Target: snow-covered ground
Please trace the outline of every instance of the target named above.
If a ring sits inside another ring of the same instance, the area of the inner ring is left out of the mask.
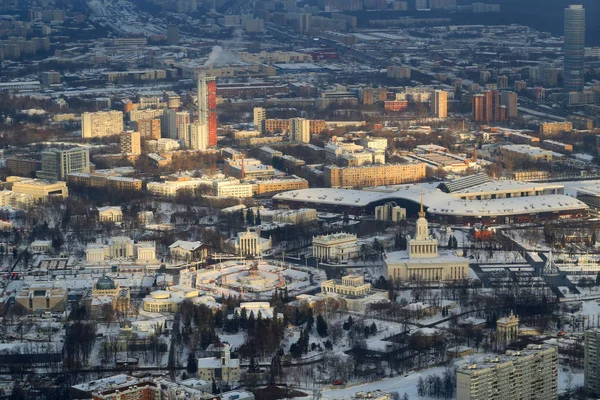
[[[141,13],[133,3],[125,0],[108,1],[96,0],[91,0],[86,3],[92,12],[92,16],[108,26],[115,31],[125,35],[137,35],[141,34],[148,36],[158,34],[165,34],[167,30],[163,27],[154,25],[150,22],[143,22],[140,18]]]
[[[352,398],[356,392],[366,392],[380,390],[387,392],[397,392],[402,396],[406,393],[410,399],[429,399],[429,397],[422,397],[418,396],[417,387],[420,376],[424,379],[428,376],[436,374],[440,376],[444,373],[445,367],[436,367],[426,370],[412,373],[407,376],[400,376],[364,384],[337,389],[331,388],[322,391],[322,399],[328,399],[332,400]]]
[[[407,376],[400,376],[381,380],[364,384],[346,387],[340,389],[334,388],[327,388],[322,391],[322,398],[331,400],[346,399],[353,397],[355,393],[381,390],[385,392],[397,392],[402,396],[406,393],[410,399],[417,399],[428,400],[433,398],[426,396],[422,397],[418,395],[417,389],[419,378],[425,379],[429,375],[437,375],[441,376],[447,367],[436,367],[421,371],[412,373]],[[583,385],[583,372],[573,372],[569,369],[559,368],[559,392],[563,392],[569,387],[573,388]]]

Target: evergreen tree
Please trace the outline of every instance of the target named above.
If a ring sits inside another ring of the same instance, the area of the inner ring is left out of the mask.
[[[316,325],[317,327],[317,333],[322,337],[326,337],[328,334],[328,328],[327,324],[325,320],[320,313],[317,317]]]
[[[252,312],[251,310],[247,323],[247,329],[249,332],[253,332],[255,329],[256,325],[256,321],[253,310]]]
[[[290,347],[290,355],[291,353],[292,357],[297,358],[301,357],[302,353],[302,351],[298,343],[293,343]]]
[[[248,317],[246,308],[242,308],[240,318],[240,328],[243,330],[247,329]]]
[[[273,385],[276,383],[276,379],[281,375],[282,370],[282,366],[281,357],[277,354],[272,358],[270,368],[270,384]]]
[[[309,309],[308,317],[306,318],[307,324],[306,323],[306,328],[308,331],[312,331],[312,328],[314,324],[314,318],[313,314],[312,309]]]
[[[222,310],[220,309],[216,311],[214,317],[215,323],[215,327],[219,328],[223,327],[224,315]]]
[[[211,389],[213,394],[217,394],[218,393],[218,389],[214,378],[212,378],[212,389]]]
[[[248,208],[246,214],[246,223],[251,226],[255,225],[254,224],[254,214],[252,209],[250,208]]]
[[[248,367],[248,372],[253,373],[259,372],[260,370],[260,368],[257,361],[255,357],[254,356],[250,358],[249,369]]]
[[[375,323],[376,322],[373,322],[370,327],[370,331],[371,335],[374,335],[377,331],[377,327]]]
[[[417,391],[419,396],[423,397],[425,394],[425,383],[422,377],[420,377],[418,381]]]
[[[187,369],[186,367],[187,372],[191,374],[195,374],[196,373],[198,369],[197,360],[193,351],[188,354],[187,365]]]
[[[261,219],[260,212],[258,209],[257,214],[255,218],[255,224],[257,225],[261,225]]]

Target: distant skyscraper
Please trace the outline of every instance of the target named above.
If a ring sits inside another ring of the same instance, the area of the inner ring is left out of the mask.
[[[497,77],[497,85],[498,89],[507,89],[508,87],[508,77],[504,75]]]
[[[161,135],[163,138],[178,139],[177,130],[177,112],[174,110],[165,109],[161,118]]]
[[[483,95],[481,94],[475,94],[472,98],[472,120],[476,122],[483,122],[484,120],[484,105],[485,99]]]
[[[434,93],[433,110],[433,114],[438,118],[447,118],[447,92],[442,90],[436,90]]]
[[[570,5],[564,12],[564,86],[565,92],[583,91],[584,87],[584,67],[585,49],[584,45],[585,41],[585,10],[582,5]]]
[[[217,125],[216,102],[216,77],[211,77],[202,76],[198,75],[198,124],[208,126],[208,145],[212,147],[217,145]]]
[[[506,106],[507,112],[507,118],[513,118],[517,117],[517,105],[518,95],[514,92],[506,91],[501,92],[501,97],[500,101],[501,105]]]
[[[290,140],[296,142],[310,143],[310,121],[303,118],[291,118],[290,121]]]
[[[190,114],[184,111],[182,112],[176,112],[176,119],[177,139],[182,141],[187,144],[189,140],[188,139],[188,127],[190,123]]]
[[[506,119],[506,112],[501,112],[500,105],[500,96],[498,90],[493,90],[491,91],[487,91],[482,94],[477,94],[473,96],[472,111],[472,117],[473,121],[486,123],[493,122],[502,121]]]
[[[266,118],[266,112],[264,108],[260,107],[255,107],[253,111],[253,119],[254,125],[256,130],[262,134],[264,130],[264,122]]]

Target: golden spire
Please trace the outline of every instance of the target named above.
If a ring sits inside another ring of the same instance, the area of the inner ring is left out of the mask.
[[[425,216],[424,208],[423,203],[423,190],[421,187],[420,194],[420,208],[419,217],[424,218]]]

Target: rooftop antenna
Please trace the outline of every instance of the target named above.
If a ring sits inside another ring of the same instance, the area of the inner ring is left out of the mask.
[[[424,208],[423,203],[423,190],[421,187],[420,194],[420,208],[419,217],[424,218],[425,216]]]

